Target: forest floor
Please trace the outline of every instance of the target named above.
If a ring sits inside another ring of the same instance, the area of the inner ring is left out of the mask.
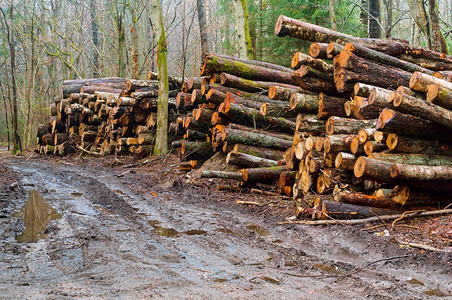
[[[98,298],[229,299],[419,299],[452,296],[452,253],[401,247],[399,241],[427,244],[447,251],[451,251],[452,225],[450,216],[435,217],[399,222],[396,227],[391,227],[391,222],[356,226],[311,227],[294,224],[279,224],[294,215],[294,209],[289,203],[270,196],[218,192],[215,180],[195,179],[196,171],[185,174],[178,171],[178,159],[173,156],[150,158],[148,164],[131,168],[123,168],[133,159],[112,157],[88,158],[76,156],[61,158],[43,158],[31,153],[21,157],[13,157],[3,150],[0,154],[0,271],[0,298],[10,299],[33,298],[63,299],[68,298]],[[237,199],[274,204],[261,206],[235,204]]]

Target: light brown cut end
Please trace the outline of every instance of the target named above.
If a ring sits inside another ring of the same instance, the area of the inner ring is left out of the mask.
[[[241,168],[240,173],[242,173],[242,180],[246,182],[246,180],[247,182],[249,177],[248,174],[248,170],[246,169],[242,169]]]
[[[300,56],[300,52],[296,52],[293,56],[291,62],[291,66],[292,68],[296,68],[300,60],[299,61]]]
[[[394,164],[391,168],[390,171],[390,175],[392,178],[396,178],[400,173],[400,171],[397,165],[398,164]]]
[[[132,90],[133,86],[132,82],[129,80],[127,80],[126,85],[126,90],[130,92]]]
[[[368,100],[368,104],[371,105],[373,104],[375,100],[377,95],[377,92],[374,88],[374,91],[373,89],[369,95]]]
[[[418,72],[414,72],[410,78],[409,84],[409,88],[416,90],[418,90],[419,86],[419,81],[418,76],[419,78]]]
[[[259,113],[265,116],[267,113],[268,104],[267,103],[263,103],[260,107],[259,111],[261,112]]]
[[[275,35],[280,36],[278,37],[283,37],[287,35],[288,34],[288,30],[282,26],[285,17],[282,15],[280,15],[275,25],[275,32],[274,30]]]
[[[341,165],[343,160],[343,156],[341,152],[339,152],[336,156],[334,163],[334,165],[336,168],[340,168]]]
[[[395,202],[402,205],[405,205],[408,200],[410,196],[410,189],[409,187],[401,186],[396,186],[393,190],[389,195],[390,199]]]
[[[268,91],[268,95],[270,99],[274,99],[276,97],[277,91],[277,86],[270,86]]]
[[[332,117],[330,117],[327,121],[325,125],[326,125],[326,132],[328,135],[332,135],[334,132],[334,118]]]
[[[353,137],[350,144],[350,150],[352,154],[356,154],[358,152],[360,143],[359,142],[358,138],[357,137]]]
[[[365,143],[368,139],[368,134],[366,130],[364,129],[360,129],[358,132],[357,136],[358,140],[358,141],[360,144]]]
[[[315,146],[315,150],[320,153],[323,149],[324,145],[324,137],[319,137],[316,142]]]
[[[394,133],[390,133],[387,137],[386,140],[386,144],[389,150],[391,150],[395,149],[398,143],[398,135]]]
[[[325,137],[323,141],[323,148],[325,153],[329,153],[331,149],[331,142],[329,138],[327,137]]]
[[[322,117],[327,113],[323,111],[324,107],[323,101],[324,95],[325,94],[321,93],[319,95],[319,103],[318,118],[320,119],[324,118]]]
[[[373,152],[373,145],[371,141],[367,141],[364,145],[363,147],[366,154],[367,155],[371,155]]]
[[[225,103],[223,103],[225,102],[221,103],[218,107],[217,111],[223,113],[225,113],[224,109],[225,111]]]
[[[381,112],[377,120],[376,126],[376,130],[379,130],[385,127],[386,123],[393,118],[396,114],[397,113],[393,110],[386,108],[384,108]]]
[[[197,95],[199,92],[199,90],[195,89],[192,91],[191,98],[191,103],[195,103],[198,95]]]
[[[395,92],[396,91],[391,91],[389,94],[388,98],[388,102],[390,103],[394,101],[393,100],[397,97],[397,94],[400,94]]]
[[[305,143],[305,147],[307,151],[309,151],[314,148],[316,142],[312,136],[308,136],[310,137],[306,138]]]
[[[298,96],[295,92],[294,94],[292,94],[289,100],[289,104],[290,110],[292,110],[296,109],[298,102]]]
[[[356,49],[354,45],[352,44],[354,43],[348,43],[346,44],[344,49],[350,51],[354,51]]]
[[[312,42],[309,48],[309,55],[314,58],[316,58],[320,55],[321,49],[320,45],[318,43],[314,42],[313,44]]]
[[[402,104],[404,95],[400,93],[397,93],[397,94],[394,99],[393,101],[393,105],[396,107],[400,106]]]
[[[360,83],[358,82],[354,85],[353,92],[355,96],[358,95],[360,88]]]
[[[202,95],[206,95],[206,93],[210,90],[210,86],[207,84],[203,84],[201,87],[201,93]]]
[[[229,164],[231,157],[232,153],[230,151],[227,155],[225,160],[226,164]]]
[[[354,173],[355,177],[360,178],[364,173],[366,165],[366,159],[363,155],[356,160],[354,167]]]
[[[295,156],[298,160],[302,160],[304,155],[304,149],[303,144],[305,143],[301,142],[298,142],[295,147]]]
[[[228,147],[226,146],[228,145],[227,141],[224,141],[222,148],[222,151],[225,152],[226,152]],[[233,153],[235,154],[238,152]]]
[[[334,56],[330,54],[334,51],[334,46],[335,46],[334,42],[330,42],[327,47],[327,55],[329,55],[330,57]]]
[[[346,101],[344,104],[344,110],[346,115],[349,116],[350,116],[353,109],[354,103],[353,101]]]
[[[380,131],[375,131],[373,134],[373,139],[377,142],[382,143],[380,142],[384,142],[385,137],[385,133]]]
[[[429,84],[427,87],[427,91],[426,100],[430,102],[431,102],[437,98],[439,93],[439,85],[437,84]]]
[[[221,73],[220,76],[220,82],[223,86],[224,85],[228,83],[228,74],[224,73]]]
[[[220,120],[219,114],[218,112],[214,112],[212,115],[211,120],[211,124],[214,126],[218,124],[219,124],[219,120]]]
[[[215,73],[211,75],[209,79],[209,83],[211,84],[219,82],[221,82],[221,75],[216,73]]]

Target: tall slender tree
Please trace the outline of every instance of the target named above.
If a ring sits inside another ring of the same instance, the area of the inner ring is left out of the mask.
[[[201,54],[202,60],[206,54],[209,53],[208,34],[207,22],[206,15],[206,0],[196,0],[198,19],[199,26],[200,32]]]
[[[155,30],[156,35],[158,39],[157,44],[157,61],[158,77],[159,89],[157,117],[157,130],[154,150],[154,154],[158,155],[168,153],[168,147],[167,137],[168,127],[168,106],[169,90],[168,75],[167,52],[167,42],[162,12],[160,2],[160,0],[150,0],[151,8],[151,16]]]
[[[380,1],[378,0],[369,0],[369,12],[370,16],[369,19],[369,23],[368,30],[370,39],[371,38],[380,38],[381,36],[381,30],[379,22],[380,22]]]
[[[235,9],[236,15],[238,46],[239,57],[244,59],[248,58],[249,59],[253,59],[253,52],[252,43],[249,30],[248,17],[248,10],[246,0],[233,0]]]

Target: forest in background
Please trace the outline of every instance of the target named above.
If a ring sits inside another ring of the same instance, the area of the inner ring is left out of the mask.
[[[0,84],[0,142],[7,142],[10,127],[13,96],[13,85],[16,89],[19,133],[24,147],[34,146],[36,125],[44,122],[49,113],[49,104],[56,97],[60,97],[60,87],[63,80],[69,79],[113,76],[144,79],[149,71],[156,71],[156,39],[151,17],[149,0],[0,0],[1,15]],[[258,0],[163,0],[162,5],[168,44],[168,69],[170,75],[188,77],[198,75],[202,55],[198,17],[199,8],[205,11],[208,52],[237,56],[241,50],[237,23],[235,2],[240,2],[247,11],[248,45],[248,57],[289,66],[291,56],[295,51],[306,50],[309,45],[304,41],[287,38],[281,39],[274,35],[274,26],[278,16],[282,14],[360,37],[373,37],[405,39],[413,44],[433,48],[438,46],[433,43],[440,41],[426,28],[420,28],[415,21],[422,27],[423,16],[413,15],[424,1],[412,0]],[[452,31],[451,0],[428,0],[425,4],[425,16],[435,21],[449,49],[452,48]]]

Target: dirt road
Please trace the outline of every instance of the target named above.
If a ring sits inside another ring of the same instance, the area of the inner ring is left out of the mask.
[[[222,201],[210,191],[188,185],[182,179],[161,180],[157,175],[146,177],[138,173],[130,173],[121,178],[115,176],[124,170],[107,167],[93,167],[89,162],[81,166],[75,163],[48,163],[42,159],[4,159],[3,163],[17,174],[18,185],[10,184],[1,191],[0,246],[0,297],[7,299],[117,298],[124,299],[158,298],[167,299],[417,299],[452,296],[452,257],[445,253],[422,253],[414,249],[401,249],[387,237],[380,237],[349,227],[338,226],[322,228],[293,225],[277,225],[277,218],[255,213],[226,201]],[[16,240],[28,229],[32,236],[44,219],[51,220],[37,242],[21,243]],[[24,222],[24,214],[33,221]]]

